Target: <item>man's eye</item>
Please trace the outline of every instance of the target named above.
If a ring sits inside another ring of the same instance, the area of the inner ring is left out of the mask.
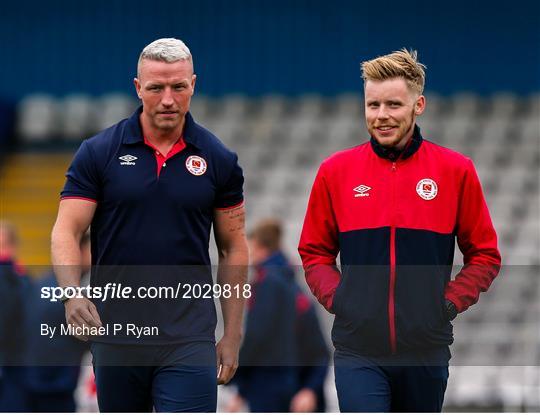
[[[177,85],[176,87],[175,85],[175,90],[181,90],[185,89],[185,86],[183,85]]]

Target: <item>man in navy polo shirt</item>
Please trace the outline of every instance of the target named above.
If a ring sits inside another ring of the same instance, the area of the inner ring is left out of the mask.
[[[92,264],[91,286],[105,291],[113,285],[133,288],[128,298],[65,298],[66,320],[75,328],[90,330],[78,336],[84,340],[91,336],[99,406],[101,411],[198,411],[211,412],[216,410],[217,383],[228,383],[237,368],[244,298],[248,256],[244,229],[243,176],[235,155],[212,134],[196,123],[188,112],[196,81],[190,51],[182,41],[175,39],[159,39],[145,47],[139,58],[135,88],[143,105],[129,118],[83,142],[68,171],[57,220],[52,233],[52,257],[60,287],[77,287],[80,282],[80,261],[79,240],[91,224]],[[219,253],[218,290],[212,284],[208,246],[212,224]],[[220,297],[224,320],[224,335],[215,347],[216,313],[213,296]],[[174,287],[174,297],[144,298],[153,287]],[[129,324],[133,324],[142,331],[127,331]],[[98,328],[109,330],[94,336]],[[228,290],[233,295],[218,295]]]

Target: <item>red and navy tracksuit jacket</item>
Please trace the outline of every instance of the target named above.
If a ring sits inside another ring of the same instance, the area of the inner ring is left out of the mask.
[[[460,313],[477,301],[481,291],[486,291],[499,271],[501,259],[497,246],[497,238],[473,163],[467,157],[423,139],[416,125],[413,137],[400,155],[384,148],[373,139],[359,146],[336,153],[322,163],[313,185],[299,246],[308,285],[321,304],[335,315],[332,337],[336,347],[367,355],[387,355],[410,349],[418,349],[451,344],[453,340],[452,326],[447,317],[445,301],[450,299]],[[464,265],[453,281],[450,277],[456,239],[464,258]],[[341,273],[336,266],[337,254],[340,253]]]

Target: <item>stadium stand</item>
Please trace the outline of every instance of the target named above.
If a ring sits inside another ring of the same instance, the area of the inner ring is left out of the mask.
[[[490,290],[477,305],[456,319],[451,374],[445,405],[446,410],[479,407],[497,410],[540,410],[540,280],[540,192],[540,95],[522,97],[501,91],[488,98],[468,93],[462,93],[447,97],[428,93],[427,113],[418,121],[425,138],[452,148],[471,157],[476,164],[498,234],[505,266]],[[282,217],[286,228],[284,245],[291,258],[297,258],[296,248],[311,185],[320,161],[335,151],[358,144],[367,138],[363,124],[363,107],[360,96],[344,94],[333,98],[307,95],[296,98],[277,96],[254,98],[237,95],[214,98],[199,96],[193,99],[192,112],[197,120],[214,132],[228,145],[237,151],[245,172],[248,224],[269,216]],[[29,152],[35,143],[69,141],[72,147],[82,139],[128,115],[137,103],[132,98],[112,93],[99,99],[77,94],[60,99],[42,95],[25,98],[19,105],[17,130],[23,151],[10,155],[0,167],[1,214],[19,227],[23,241],[21,258],[26,264],[45,265],[49,262],[49,234],[56,212],[58,195],[72,152]],[[331,324],[330,316],[322,312],[326,328]],[[328,409],[338,408],[333,397]],[[459,251],[456,251],[456,272],[460,261]]]
[[[61,122],[61,127],[60,136],[67,141],[71,140],[80,141],[80,137],[87,137],[97,131],[93,130],[98,127],[95,117],[95,108],[91,99],[88,95],[82,94],[72,94],[64,98],[61,103],[60,111],[63,115]]]
[[[44,141],[49,141],[58,137],[58,120],[59,112],[57,107],[58,103],[52,96],[45,94],[36,94],[25,97],[19,104],[17,111],[18,118],[17,123],[17,133],[20,139],[24,142],[35,144]]]
[[[72,153],[54,153],[22,152],[9,155],[5,159],[0,172],[1,215],[2,219],[12,222],[19,230],[21,239],[20,256],[22,263],[29,265],[28,269],[34,276],[42,273],[50,263],[50,233],[55,219],[58,206],[59,192],[63,185],[65,171],[72,157]]]

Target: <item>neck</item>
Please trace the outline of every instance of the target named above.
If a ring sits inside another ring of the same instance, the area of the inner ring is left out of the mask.
[[[171,145],[175,143],[179,138],[182,134],[184,128],[185,122],[185,117],[183,117],[179,126],[170,130],[166,130],[153,127],[146,117],[143,112],[140,116],[140,120],[143,136],[148,140],[154,143],[164,145],[170,144]]]
[[[401,151],[408,145],[412,138],[414,132],[414,128],[415,124],[413,123],[403,139],[393,148],[394,150]]]
[[[378,143],[376,139],[372,137],[370,140],[373,151],[380,157],[394,161],[398,159],[406,159],[416,152],[420,146],[423,140],[423,139],[418,128],[416,137],[415,134],[416,126],[413,126],[412,130],[412,134],[406,134],[407,138],[403,140],[404,146],[399,146],[388,147],[384,147]]]

